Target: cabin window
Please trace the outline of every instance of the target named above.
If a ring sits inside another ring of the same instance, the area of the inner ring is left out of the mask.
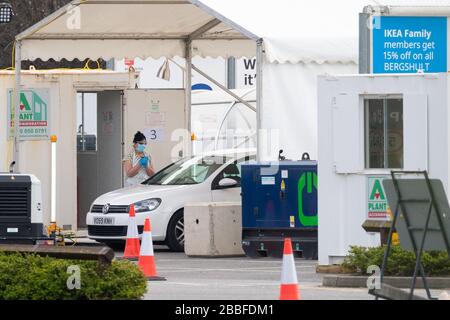
[[[364,99],[365,133],[365,165],[366,169],[400,169],[404,167],[403,125],[403,97],[387,96],[389,97],[370,97]]]

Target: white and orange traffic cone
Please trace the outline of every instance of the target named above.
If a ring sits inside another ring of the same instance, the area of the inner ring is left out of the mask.
[[[144,226],[144,230],[143,232],[139,258],[138,265],[141,270],[147,278],[149,280],[165,280],[165,278],[157,276],[156,268],[154,258],[153,242],[152,238],[151,229],[150,219],[146,218]]]
[[[125,259],[139,259],[140,246],[138,230],[135,218],[135,210],[134,205],[131,205],[129,212],[129,220],[127,230],[127,236],[125,249],[123,257]]]
[[[300,300],[300,295],[298,285],[297,275],[295,265],[292,246],[291,238],[286,238],[284,242],[284,248],[282,269],[282,273],[280,291],[280,300]]]

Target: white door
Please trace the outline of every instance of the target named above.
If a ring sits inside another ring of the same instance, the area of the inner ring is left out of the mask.
[[[181,137],[186,134],[185,125],[185,91],[181,89],[136,89],[134,90],[126,90],[124,94],[124,154],[128,153],[132,146],[133,137],[137,131],[141,131],[146,137],[148,146],[146,151],[150,154],[155,170],[158,171],[175,161],[183,157],[183,141]]]
[[[120,188],[122,187],[122,148],[121,144],[122,138],[122,128],[121,91],[105,91],[97,93],[97,144],[98,148],[97,153],[97,192],[97,196]]]

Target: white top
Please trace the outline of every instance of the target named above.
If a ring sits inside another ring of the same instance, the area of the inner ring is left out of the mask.
[[[125,187],[134,186],[139,184],[148,179],[149,177],[145,168],[141,167],[138,173],[133,177],[131,177],[125,176],[125,182],[124,180]],[[133,147],[132,149],[123,160],[124,161],[130,161],[133,167],[138,164],[141,158],[137,155]],[[149,164],[151,159],[149,155],[145,152],[144,151],[144,156],[147,156],[149,159]]]

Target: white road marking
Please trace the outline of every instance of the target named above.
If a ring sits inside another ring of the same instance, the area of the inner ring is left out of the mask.
[[[281,265],[282,261],[281,259],[257,259],[235,258],[237,259],[229,258],[191,258],[187,258],[184,256],[179,259],[172,259],[162,258],[160,259],[156,258],[157,261],[164,262],[178,262],[182,261],[191,262],[200,262],[204,263],[205,261],[216,262],[226,262],[257,263],[275,263]],[[296,264],[317,267],[317,261],[295,260]],[[156,251],[155,256],[158,255]]]
[[[273,270],[282,272],[281,271],[281,266],[279,267],[262,267],[240,268],[239,267],[233,268],[206,268],[182,267],[168,267],[166,268],[160,265],[158,269],[165,271],[264,271],[264,270],[268,271]],[[301,272],[307,272],[306,270],[310,270],[315,272],[315,270],[311,270],[311,268],[303,267],[297,267],[297,269],[306,269]]]
[[[202,287],[209,286],[209,284],[192,283],[188,282],[175,282],[165,281],[164,284],[161,282],[156,282],[148,281],[150,288],[155,285],[158,286],[164,286],[169,284],[172,285],[178,285],[189,286]]]
[[[225,287],[276,287],[280,286],[280,283],[276,281],[261,282],[239,283],[215,283],[207,282],[209,283],[187,282],[174,282],[169,281],[162,283],[151,282],[150,281],[151,285],[156,284],[163,286],[166,284],[173,285],[203,287],[218,287],[216,288]],[[311,283],[307,282],[305,283],[299,282],[299,290],[302,291],[302,289],[313,290],[318,291],[343,292],[347,293],[351,292],[356,293],[363,293],[367,291],[367,289],[361,288],[339,288],[323,287],[315,283]]]

